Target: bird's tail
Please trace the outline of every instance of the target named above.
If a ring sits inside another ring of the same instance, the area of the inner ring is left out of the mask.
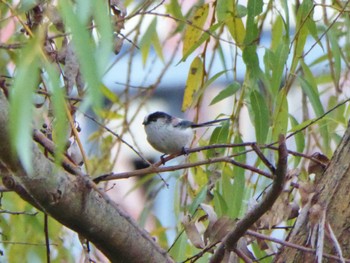
[[[207,122],[196,124],[192,124],[191,127],[193,128],[197,128],[201,127],[210,126],[214,125],[220,122],[227,121],[231,120],[229,119],[231,118],[226,118],[222,119],[219,119]]]

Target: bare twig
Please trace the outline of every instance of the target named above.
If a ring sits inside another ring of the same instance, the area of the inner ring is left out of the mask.
[[[250,170],[256,173],[264,176],[268,178],[272,178],[272,175],[255,167],[240,163],[236,161],[229,157],[216,157],[218,158],[213,158],[205,160],[192,163],[185,163],[183,164],[164,167],[158,167],[162,164],[159,162],[150,166],[146,168],[133,171],[129,172],[117,173],[112,173],[101,175],[92,180],[96,183],[100,183],[98,182],[119,179],[123,179],[132,177],[145,175],[153,173],[160,173],[164,172],[180,170],[181,169],[185,169],[202,165],[224,162],[222,163],[230,163],[236,166],[240,167],[244,169]]]
[[[18,212],[11,211],[7,210],[0,210],[0,213],[4,213],[14,215],[24,215],[35,216],[39,213],[38,212],[34,212],[34,213],[24,211]]]
[[[48,224],[48,216],[45,212],[44,214],[44,231],[45,235],[46,251],[46,255],[47,263],[48,263],[52,262],[50,260],[50,248],[49,241]]]

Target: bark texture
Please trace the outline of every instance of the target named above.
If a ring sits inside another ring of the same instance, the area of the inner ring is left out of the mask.
[[[43,154],[37,145],[33,141],[33,162],[34,172],[30,174],[26,173],[17,158],[13,157],[10,150],[10,142],[8,134],[8,102],[4,95],[0,92],[0,170],[4,184],[18,193],[21,197],[66,226],[89,240],[113,262],[163,262],[173,262],[166,252],[159,247],[148,234],[142,229],[125,213],[115,205],[105,200],[93,189],[87,186],[86,182],[82,177],[70,175],[62,169],[57,169]]]
[[[329,223],[340,245],[342,252],[344,258],[350,259],[350,196],[349,192],[350,188],[350,127],[348,126],[340,144],[334,154],[327,168],[317,183],[316,188],[316,194],[313,200],[312,204],[318,204],[326,214],[326,219],[325,224]],[[275,262],[313,262],[315,256],[289,247],[284,247],[275,259]],[[308,235],[310,228],[308,225],[309,220],[306,220],[296,235],[289,241],[299,245],[306,246]],[[324,252],[332,255],[339,256],[334,247],[334,243],[329,237],[326,230],[324,242]],[[339,262],[324,257],[322,262]]]

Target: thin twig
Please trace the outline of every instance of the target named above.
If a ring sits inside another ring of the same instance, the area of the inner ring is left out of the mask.
[[[44,214],[44,231],[45,235],[46,251],[46,255],[47,263],[48,263],[52,262],[50,260],[50,250],[49,239],[48,220],[48,216],[45,212]]]
[[[22,215],[35,216],[39,213],[37,212],[32,213],[24,211],[20,212],[15,212],[7,210],[0,210],[0,213],[4,213],[14,215]]]
[[[200,161],[192,163],[185,163],[183,164],[164,167],[159,167],[160,163],[155,164],[143,169],[141,169],[129,172],[115,173],[110,173],[98,176],[92,180],[97,184],[102,181],[105,181],[119,179],[123,179],[132,177],[145,175],[153,173],[160,173],[164,172],[173,171],[190,168],[198,166],[222,162],[226,163],[230,163],[241,168],[250,170],[256,173],[264,176],[271,179],[272,175],[255,167],[240,163],[236,161],[229,157],[216,157],[218,158],[213,158]]]

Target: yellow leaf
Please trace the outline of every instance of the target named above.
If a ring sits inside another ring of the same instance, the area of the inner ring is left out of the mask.
[[[195,11],[194,15],[191,20],[191,24],[188,24],[186,30],[185,29],[183,48],[183,55],[187,54],[187,53],[192,46],[198,41],[203,33],[203,26],[207,18],[209,10],[209,4],[204,4]]]
[[[203,72],[204,72],[203,68],[203,64],[202,60],[198,57],[196,57],[191,64],[186,84],[183,101],[182,110],[182,111],[186,111],[193,103],[197,93],[202,84]]]

